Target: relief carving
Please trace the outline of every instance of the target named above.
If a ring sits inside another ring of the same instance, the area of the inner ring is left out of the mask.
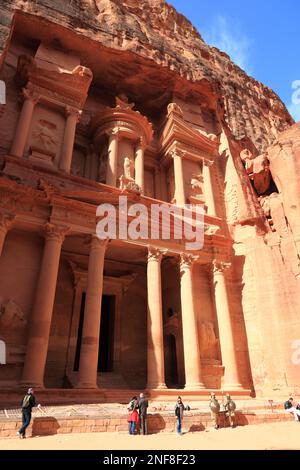
[[[56,136],[57,128],[56,124],[55,124],[43,119],[40,119],[32,134],[33,142],[31,146],[32,150],[39,151],[37,152],[45,153],[53,157],[56,155],[58,141]]]
[[[2,328],[12,328],[10,327],[21,328],[26,325],[26,320],[23,312],[17,303],[12,299],[4,300],[0,298],[0,324]]]
[[[136,184],[134,179],[133,176],[134,169],[132,160],[128,157],[124,157],[123,159],[123,163],[124,173],[120,178],[120,188],[122,191],[126,191],[133,192],[139,194],[141,193],[141,189],[138,184]]]
[[[218,344],[218,338],[216,337],[215,330],[213,322],[209,321],[203,321],[200,325],[200,348],[202,357],[208,359],[212,359],[216,358],[216,352],[217,354],[216,348]]]
[[[250,150],[245,149],[240,152],[240,157],[244,164],[247,173],[249,177],[253,182],[255,190],[257,191],[258,195],[263,195],[268,191],[271,181],[270,163],[268,157],[267,153],[254,157]]]

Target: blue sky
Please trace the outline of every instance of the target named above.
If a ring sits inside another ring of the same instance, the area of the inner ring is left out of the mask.
[[[166,0],[191,21],[208,44],[216,46],[230,55],[233,60],[252,76],[272,88],[283,100],[296,121],[300,121],[300,0],[254,0],[250,1],[226,0]]]

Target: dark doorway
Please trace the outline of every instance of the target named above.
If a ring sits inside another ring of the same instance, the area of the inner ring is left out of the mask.
[[[166,374],[166,382],[167,386],[171,387],[178,387],[178,372],[177,359],[176,344],[176,340],[174,335],[171,334],[166,336],[165,343],[165,352],[166,368],[165,366]]]
[[[79,322],[77,339],[75,356],[74,365],[74,371],[78,371],[79,369],[80,354],[81,346],[82,334],[84,317],[85,303],[86,294],[84,291],[82,294],[80,312]]]
[[[114,336],[115,314],[115,296],[107,295],[103,295],[102,298],[101,316],[100,335],[99,347],[98,364],[98,372],[109,372],[113,371]]]

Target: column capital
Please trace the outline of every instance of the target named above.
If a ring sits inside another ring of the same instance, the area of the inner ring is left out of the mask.
[[[75,116],[77,121],[78,123],[82,114],[82,110],[80,110],[74,107],[70,106],[67,105],[65,108],[65,112],[67,116]]]
[[[1,212],[0,213],[0,230],[8,231],[11,227],[13,224],[16,217],[16,215],[11,213]]]
[[[214,160],[208,160],[203,158],[203,165],[204,165],[209,168],[213,166],[215,162]]]
[[[25,100],[29,100],[33,102],[35,105],[40,99],[40,95],[34,90],[26,88],[23,88],[22,91],[23,95],[25,99]]]
[[[70,229],[70,227],[62,225],[59,225],[51,223],[47,223],[44,228],[46,241],[47,240],[55,240],[63,242],[65,236]]]
[[[136,146],[136,150],[139,150],[140,149],[144,151],[146,147],[146,142],[144,137],[142,136],[138,138]]]
[[[92,235],[87,235],[86,240],[86,245],[87,243],[90,247],[91,248],[95,249],[100,248],[106,248],[106,247],[110,241],[110,239],[108,238],[102,239],[97,236],[97,234],[90,234]]]
[[[193,264],[199,259],[199,257],[195,255],[193,255],[189,253],[181,253],[180,256],[180,272],[191,269]]]
[[[184,158],[187,152],[176,148],[168,152],[168,155],[172,157],[170,158],[174,158],[173,159],[177,157],[182,158]]]
[[[160,262],[163,256],[163,255],[167,253],[167,250],[160,249],[156,247],[148,245],[148,254],[147,258],[148,262],[151,261],[155,261]]]
[[[120,129],[119,127],[115,127],[111,129],[110,129],[105,132],[106,134],[109,138],[114,137],[118,139],[120,138]]]
[[[214,260],[211,267],[212,271],[212,272],[214,275],[223,274],[225,270],[230,268],[231,264],[232,263],[228,262]]]

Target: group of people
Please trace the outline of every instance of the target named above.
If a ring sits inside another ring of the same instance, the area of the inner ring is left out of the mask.
[[[287,413],[289,413],[293,414],[295,421],[300,421],[300,400],[295,406],[294,403],[293,397],[290,397],[284,404],[284,409],[285,409]]]
[[[147,414],[148,402],[142,392],[139,401],[136,396],[133,396],[130,401],[127,408],[128,412],[129,434],[133,435],[142,433],[143,435],[147,434]],[[178,396],[175,406],[176,429],[177,435],[182,435],[182,426],[184,411],[190,411],[190,405],[185,406],[180,396]],[[228,393],[226,396],[226,401],[222,403],[225,417],[228,417],[230,426],[234,428],[234,420],[236,405],[234,401],[233,401]],[[209,406],[215,429],[219,429],[219,415],[221,407],[214,393],[212,393],[210,399]]]
[[[148,401],[143,393],[140,392],[139,401],[136,396],[133,396],[130,401],[127,410],[128,408],[129,415],[128,413],[129,433],[130,435],[134,435],[138,433],[145,435],[147,434],[147,415]]]

